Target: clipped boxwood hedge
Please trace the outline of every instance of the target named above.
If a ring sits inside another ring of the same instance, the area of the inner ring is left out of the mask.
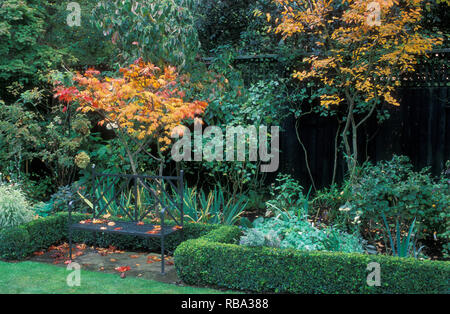
[[[20,226],[0,229],[0,259],[9,260],[20,260],[29,256],[34,252],[47,248],[52,245],[68,240],[68,213],[58,213],[45,218],[40,218]],[[135,250],[160,251],[160,239],[152,239],[150,240],[138,237],[115,234],[84,232],[82,231],[73,231],[73,242],[81,242],[102,247],[107,247],[111,245],[123,250]],[[189,223],[185,223],[184,228],[184,235],[178,232],[165,237],[165,249],[172,251],[185,239],[191,239],[199,237],[206,234],[219,226],[215,225],[210,225]],[[72,221],[75,222],[88,218],[85,214],[72,213]]]
[[[280,249],[264,247],[248,247],[236,245],[240,235],[239,229],[235,227],[221,227],[204,236],[181,243],[177,248],[174,255],[176,269],[179,277],[188,284],[217,286],[221,288],[258,292],[299,293],[449,293],[450,267],[450,262],[438,261],[423,261],[385,256],[328,252],[304,252],[292,249]],[[380,264],[381,272],[381,286],[368,286],[366,281],[369,273],[367,267],[370,262],[376,262]]]

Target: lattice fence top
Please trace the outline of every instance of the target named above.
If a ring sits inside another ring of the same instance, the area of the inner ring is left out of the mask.
[[[428,58],[422,58],[416,66],[416,70],[401,77],[402,86],[407,87],[441,87],[450,86],[450,77],[448,65],[448,61],[450,54],[450,48],[444,49],[437,49],[428,54]],[[276,54],[256,54],[254,55],[243,55],[235,57],[234,63],[237,68],[247,67],[247,71],[244,71],[243,76],[248,81],[254,81],[266,77],[268,73],[288,77],[294,70],[286,67],[279,61],[280,56]],[[214,61],[214,57],[202,58],[207,65]]]

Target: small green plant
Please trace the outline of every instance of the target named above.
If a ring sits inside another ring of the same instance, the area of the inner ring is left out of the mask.
[[[21,191],[14,186],[0,185],[0,228],[7,227],[17,226],[28,222],[33,220],[33,211],[29,209],[29,205],[25,197]]]
[[[40,216],[41,217],[46,217],[50,215],[52,213],[53,209],[53,203],[51,202],[43,203],[45,202],[40,202],[36,204],[35,204],[32,209],[36,215]]]
[[[416,219],[414,219],[408,230],[407,236],[402,239],[401,234],[401,230],[400,225],[398,219],[396,220],[395,235],[395,242],[391,233],[390,228],[385,215],[382,214],[383,221],[389,238],[390,246],[392,251],[392,255],[405,258],[406,257],[413,257],[417,258],[421,251],[423,247],[422,245],[418,250],[414,243],[414,236]]]
[[[187,219],[193,222],[215,224],[233,225],[238,223],[247,205],[246,199],[243,195],[236,200],[230,198],[227,200],[224,195],[223,189],[219,186],[216,187],[207,194],[202,190],[198,190],[196,187],[192,188],[185,186],[184,191],[184,214]]]
[[[280,214],[289,217],[297,216],[300,219],[305,219],[308,215],[309,204],[308,200],[311,189],[309,191],[306,198],[303,193],[303,187],[294,179],[289,175],[279,174],[276,179],[276,184],[272,185],[270,192],[272,199],[266,202],[267,208],[266,216],[276,215]]]

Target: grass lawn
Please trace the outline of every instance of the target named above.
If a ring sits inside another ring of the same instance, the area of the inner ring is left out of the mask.
[[[118,275],[81,270],[81,287],[69,287],[66,282],[67,276],[72,272],[63,267],[33,262],[8,263],[0,261],[0,293],[25,293],[29,294],[34,293],[107,293],[133,293],[156,294],[205,294],[224,293],[221,291],[205,288],[187,287],[178,286],[145,279],[131,277],[123,279]]]

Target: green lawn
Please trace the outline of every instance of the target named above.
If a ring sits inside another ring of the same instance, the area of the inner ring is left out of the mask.
[[[131,277],[123,279],[117,275],[81,270],[81,287],[69,287],[66,282],[66,278],[71,272],[65,268],[52,265],[33,262],[7,263],[0,261],[0,293],[25,293],[29,294],[34,293],[106,293],[125,293],[164,294],[205,294],[224,293],[221,291],[204,288],[184,287],[138,278]]]

